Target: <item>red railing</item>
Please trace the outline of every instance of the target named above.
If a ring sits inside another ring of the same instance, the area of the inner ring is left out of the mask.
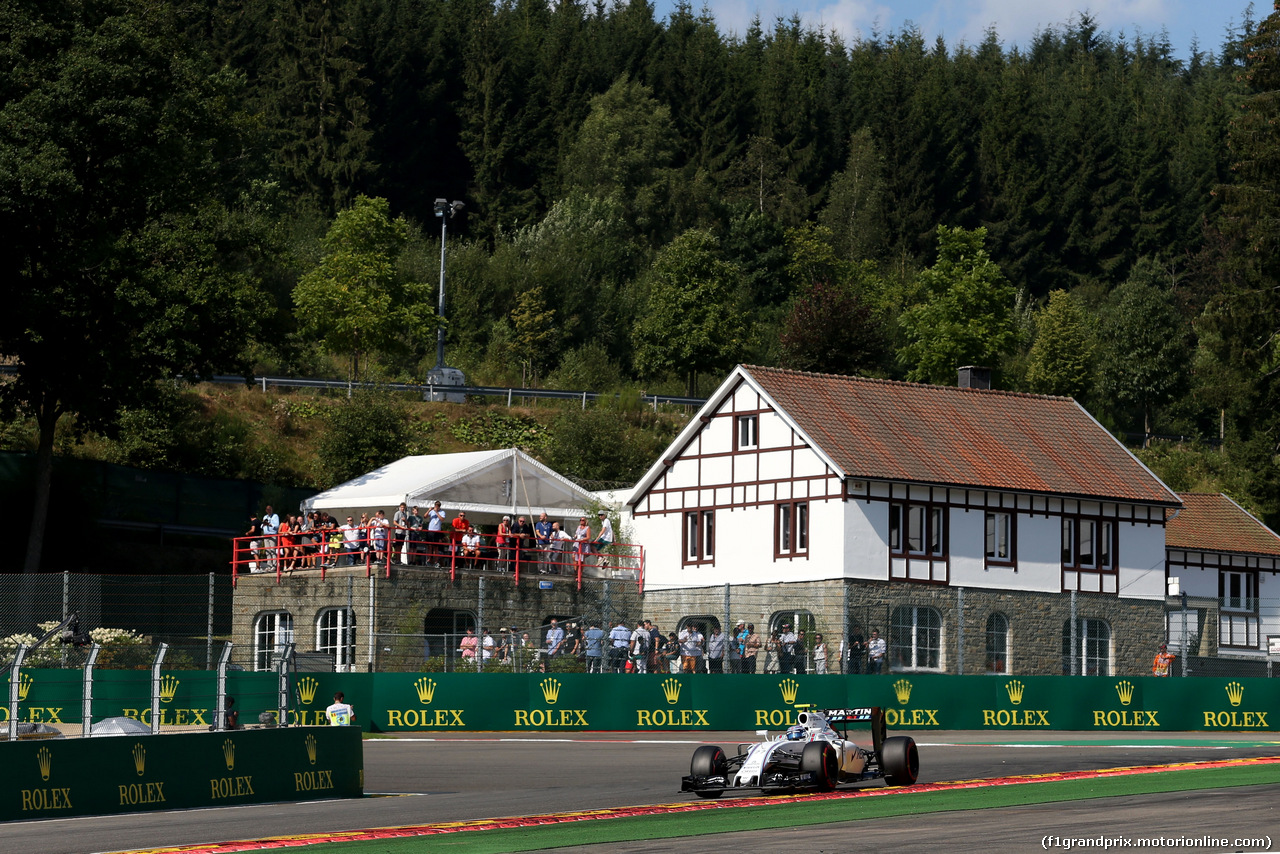
[[[459,575],[483,572],[511,574],[518,583],[522,573],[575,578],[579,589],[585,577],[616,577],[615,571],[633,571],[639,588],[643,593],[644,549],[639,544],[615,543],[603,548],[593,542],[559,541],[555,546],[539,544],[533,536],[525,537],[519,547],[509,534],[500,544],[497,534],[476,534],[474,541],[457,531],[432,532],[424,530],[372,525],[348,529],[332,528],[234,539],[231,566],[234,587],[240,573],[274,573],[278,584],[286,574],[302,571],[319,571],[323,580],[329,568],[363,566],[368,577],[376,570],[390,577],[392,568],[448,569],[451,581]]]

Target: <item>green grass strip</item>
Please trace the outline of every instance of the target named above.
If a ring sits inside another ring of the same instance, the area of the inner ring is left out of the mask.
[[[1159,772],[1090,779],[1028,783],[944,791],[805,802],[783,801],[768,806],[702,810],[661,815],[565,822],[547,826],[462,832],[406,838],[327,843],[307,846],[307,851],[319,854],[415,854],[444,851],[466,854],[497,854],[573,846],[600,845],[627,841],[699,836],[709,834],[864,820],[924,813],[997,808],[1064,801],[1280,783],[1280,763],[1217,769]]]

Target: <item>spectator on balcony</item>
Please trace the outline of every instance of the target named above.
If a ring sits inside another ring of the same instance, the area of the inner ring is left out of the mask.
[[[538,551],[539,573],[544,574],[550,571],[551,553],[551,536],[553,525],[549,520],[546,512],[542,512],[537,522],[533,526],[536,545]]]
[[[597,515],[600,521],[601,528],[593,542],[593,552],[601,556],[600,565],[605,566],[604,555],[613,542],[614,536],[611,521],[604,509],[598,511]]]
[[[408,562],[404,554],[406,544],[408,540],[408,534],[410,514],[406,502],[401,502],[394,514],[392,520],[392,549],[391,562],[407,565]]]
[[[263,554],[260,550],[262,546],[262,524],[260,519],[255,516],[250,518],[250,527],[243,536],[249,538],[247,567],[249,572],[253,573],[258,572],[260,563],[264,563]]]
[[[390,529],[390,521],[386,518],[383,510],[378,509],[370,523],[371,529],[371,546],[374,559],[380,563],[388,560],[388,549]]]
[[[529,559],[533,530],[526,520],[525,516],[519,515],[515,524],[511,527],[513,560],[516,565],[522,564]]]
[[[590,528],[587,522],[587,517],[584,516],[580,518],[579,523],[574,533],[574,546],[577,558],[580,561],[590,553],[590,545],[591,533]]]
[[[504,515],[497,528],[495,541],[499,554],[499,560],[496,568],[500,571],[509,571],[512,557],[511,517]]]
[[[562,571],[562,567],[566,565],[570,546],[573,542],[573,538],[565,531],[561,529],[559,522],[553,522],[552,526],[550,558],[550,565],[548,572],[558,574]]]
[[[267,505],[261,521],[262,547],[268,556],[267,563],[269,568],[274,567],[277,559],[276,551],[277,543],[276,539],[280,524],[280,518],[274,511],[271,505]]]
[[[452,533],[452,544],[450,550],[451,553],[456,556],[460,550],[461,544],[461,540],[470,525],[469,521],[466,519],[465,512],[460,510],[455,518],[451,521]],[[442,554],[443,561],[448,562],[449,558],[446,555]]]
[[[424,554],[425,536],[424,528],[425,520],[421,514],[419,506],[413,505],[407,520],[408,529],[408,540],[406,552],[406,563],[415,566],[423,565],[426,559]]]
[[[480,537],[473,526],[469,526],[462,540],[462,552],[460,558],[468,561],[468,567],[474,569],[480,556]]]
[[[426,523],[427,531],[426,537],[427,545],[427,553],[424,560],[434,566],[438,566],[442,560],[446,559],[445,537],[446,515],[442,509],[440,501],[435,501],[433,507],[428,511]]]
[[[353,516],[348,516],[345,524],[339,528],[342,535],[343,549],[343,566],[354,566],[361,549],[361,543],[362,535],[360,530],[354,523]]]

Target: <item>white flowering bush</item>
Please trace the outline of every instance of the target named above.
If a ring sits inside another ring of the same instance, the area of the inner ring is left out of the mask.
[[[90,640],[103,646],[95,665],[100,668],[119,669],[139,669],[148,667],[154,657],[153,644],[149,638],[131,630],[103,627],[92,629],[89,633]],[[65,649],[56,637],[37,649],[28,652],[24,660],[23,667],[62,667]],[[0,662],[11,662],[20,643],[30,647],[42,636],[58,625],[58,620],[39,624],[40,634],[19,633],[0,639]]]

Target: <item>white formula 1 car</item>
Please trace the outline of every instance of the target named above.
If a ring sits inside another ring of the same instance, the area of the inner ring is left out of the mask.
[[[918,751],[913,738],[903,736],[886,737],[884,717],[879,707],[853,709],[811,710],[799,712],[796,724],[783,733],[759,743],[738,745],[737,754],[729,758],[719,746],[705,745],[696,749],[692,758],[690,775],[683,777],[681,790],[706,798],[718,798],[727,791],[750,789],[778,792],[787,791],[829,791],[840,785],[883,779],[890,786],[907,786],[916,783],[919,769]],[[872,748],[867,750],[848,739],[848,726],[851,722],[871,722]]]

